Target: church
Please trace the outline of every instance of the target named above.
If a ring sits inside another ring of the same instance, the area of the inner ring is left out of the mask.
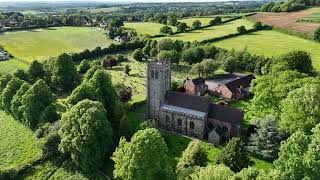
[[[148,62],[147,75],[147,114],[149,119],[155,119],[157,124],[160,128],[179,133],[189,136],[208,140],[210,143],[219,144],[224,139],[228,139],[232,137],[239,136],[242,128],[243,114],[241,110],[231,108],[224,106],[211,103],[210,97],[192,95],[185,93],[171,91],[171,75],[170,62],[162,61],[160,62],[156,61]]]

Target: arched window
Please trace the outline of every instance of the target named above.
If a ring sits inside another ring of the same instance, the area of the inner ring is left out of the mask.
[[[182,126],[182,121],[179,117],[177,121],[179,127]]]
[[[154,78],[154,71],[152,70],[150,71],[151,77],[152,78]]]
[[[156,69],[155,74],[155,79],[158,79],[159,73]]]
[[[194,122],[192,121],[189,123],[190,129],[194,129]]]
[[[169,124],[170,122],[170,118],[167,114],[166,116],[166,123]]]

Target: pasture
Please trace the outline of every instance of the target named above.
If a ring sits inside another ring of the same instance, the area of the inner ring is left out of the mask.
[[[179,22],[183,22],[187,24],[190,27],[192,27],[192,23],[197,20],[199,20],[200,21],[202,26],[209,25],[209,22],[214,18],[212,17],[194,17],[192,18],[187,18],[178,20]],[[222,21],[224,21],[228,19],[229,19],[231,18],[227,18],[221,17]]]
[[[298,50],[309,52],[312,58],[314,67],[320,70],[320,44],[310,40],[305,39],[275,31],[261,31],[241,36],[229,39],[214,43],[218,47],[226,49],[245,50],[245,49],[249,52],[253,54],[268,56],[268,57],[277,56],[287,53],[291,51]]]
[[[82,51],[86,49],[93,49],[98,46],[102,47],[106,47],[115,41],[113,41],[107,38],[103,31],[100,31],[93,28],[85,27],[58,27],[56,28],[52,28],[38,29],[27,31],[23,31],[9,32],[0,34],[0,44],[10,53],[16,58],[19,59],[26,60],[30,62],[34,60],[45,60],[52,56],[56,56],[62,53],[67,52],[78,52]]]
[[[161,28],[166,25],[164,25],[159,23],[147,22],[126,22],[125,24],[124,22],[124,27],[128,29],[134,29],[136,30],[138,34],[145,35],[149,35],[151,36],[160,34],[160,28]],[[174,32],[176,31],[176,27],[172,26],[170,26]]]
[[[300,21],[307,22],[316,23],[320,23],[320,9],[319,7],[319,12],[314,13],[310,15],[299,20]]]
[[[33,135],[33,132],[27,127],[15,120],[4,112],[0,110],[0,140],[1,138],[0,145],[0,169],[8,169],[16,167],[21,167],[28,163],[29,163],[41,158],[42,152],[37,143]]]
[[[29,65],[26,63],[16,59],[10,59],[6,61],[0,61],[0,74],[3,73],[3,74],[7,74],[12,73],[18,69],[23,69],[23,70],[27,69]]]
[[[254,23],[245,19],[240,19],[238,20],[237,20],[219,25],[206,28],[192,31],[184,33],[177,34],[169,36],[157,38],[157,40],[162,39],[169,38],[175,40],[180,40],[193,42],[191,41],[201,41],[213,38],[224,36],[230,34],[236,33],[237,32],[236,28],[239,26],[244,25],[247,29],[251,29]]]

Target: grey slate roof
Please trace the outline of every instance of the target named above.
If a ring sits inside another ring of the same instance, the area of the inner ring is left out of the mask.
[[[183,108],[176,106],[174,106],[166,104],[162,104],[160,107],[160,110],[166,111],[170,111],[172,112],[184,114],[198,118],[202,119],[203,121],[205,118],[207,113],[194,110]]]

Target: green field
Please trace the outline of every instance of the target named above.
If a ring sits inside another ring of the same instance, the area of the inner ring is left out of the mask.
[[[12,73],[18,69],[24,69],[24,70],[28,68],[29,65],[27,63],[20,61],[16,59],[9,59],[11,60],[4,61],[0,61],[0,74],[2,73],[6,74],[8,73]]]
[[[240,19],[234,21],[222,24],[223,25],[214,26],[202,29],[196,30],[190,32],[182,33],[174,35],[158,38],[156,39],[161,39],[170,38],[174,40],[180,40],[193,42],[191,41],[201,41],[213,38],[224,36],[230,34],[236,33],[237,32],[236,28],[239,26],[244,25],[247,29],[251,29],[254,23],[245,19]]]
[[[0,34],[0,45],[1,45],[16,58],[30,61],[35,60],[43,60],[47,59],[52,56],[56,56],[64,52],[78,52],[82,51],[86,49],[93,49],[97,47],[97,46],[106,47],[112,43],[113,41],[107,38],[103,31],[99,31],[93,28],[85,27],[60,27],[58,28],[53,28],[39,29],[27,31],[23,31],[11,32]]]
[[[19,166],[23,166],[23,165],[34,161],[41,158],[43,152],[39,148],[31,130],[27,127],[15,120],[13,118],[2,111],[0,111],[0,165],[0,169],[8,169]]]
[[[124,22],[124,27],[128,29],[134,29],[136,30],[138,34],[147,35],[151,35],[151,36],[160,34],[160,28],[164,26],[166,25],[164,25],[159,23],[147,22],[126,22],[125,24]],[[170,26],[173,30],[174,32],[176,31],[176,27]]]
[[[192,23],[197,20],[199,20],[200,21],[202,26],[209,25],[209,22],[214,18],[212,17],[192,17],[194,18],[189,18],[178,20],[178,21],[186,23],[189,27],[192,27]],[[231,19],[229,18],[223,18],[222,16],[222,21],[224,21],[228,19]]]
[[[316,23],[320,23],[320,8],[316,8],[318,9],[318,12],[310,15],[299,20],[297,21],[309,22]]]
[[[216,46],[227,49],[231,49],[242,50],[246,49],[248,52],[259,55],[264,55],[269,57],[281,55],[289,52],[295,50],[300,50],[305,51],[310,53],[313,61],[313,65],[318,69],[320,69],[320,44],[313,41],[282,33],[275,31],[261,31],[241,36],[234,38],[229,39],[215,43]]]

